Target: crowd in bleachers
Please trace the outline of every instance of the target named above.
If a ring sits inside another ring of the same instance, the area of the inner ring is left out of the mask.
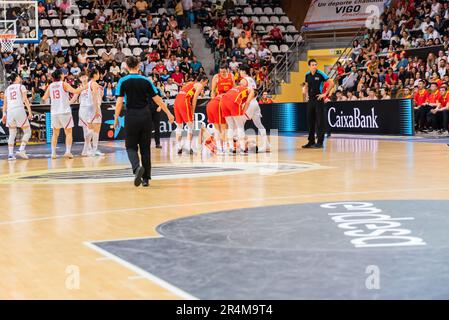
[[[244,1],[217,1],[213,6],[205,2],[197,12],[198,23],[202,27],[207,43],[214,55],[216,73],[221,63],[227,63],[238,79],[238,66],[243,64],[251,66],[250,74],[256,81],[259,86],[271,80],[267,76],[276,62],[276,57],[288,51],[291,44],[299,37],[299,33],[284,13],[279,0],[258,0]]]
[[[80,0],[70,6],[68,0],[46,0],[39,2],[38,8],[40,28],[43,34],[40,42],[36,44],[16,45],[13,53],[3,53],[3,61],[7,72],[17,72],[22,76],[24,83],[32,93],[32,103],[41,103],[41,98],[50,81],[50,75],[56,68],[61,69],[66,76],[67,81],[73,85],[77,85],[77,77],[82,71],[95,67],[100,70],[101,77],[99,83],[105,88],[104,101],[114,101],[115,87],[120,77],[125,73],[124,62],[128,55],[139,56],[142,62],[142,73],[146,76],[151,77],[164,95],[174,97],[183,83],[205,72],[200,61],[195,57],[187,29],[194,22],[192,14],[191,1],[170,1],[167,8],[165,0],[96,0],[92,1]]]
[[[432,96],[431,84],[435,83],[438,88],[449,84],[449,65],[448,61],[449,31],[449,3],[443,0],[398,0],[392,2],[391,6],[386,8],[380,19],[379,28],[367,30],[360,39],[353,42],[350,59],[337,64],[333,71],[336,83],[334,98],[339,100],[372,99],[382,99],[410,97],[415,97],[415,107],[426,109],[426,112],[417,110],[417,128],[421,130],[447,128],[447,123],[430,121],[428,106],[432,105],[434,109],[434,103],[417,98],[425,89]],[[442,98],[438,98],[440,104],[446,104]],[[421,82],[423,88],[418,88]]]
[[[62,70],[68,82],[76,86],[78,81],[77,77],[82,71],[95,67],[100,70],[101,76],[99,83],[105,88],[105,101],[114,101],[115,87],[119,78],[125,73],[124,64],[125,58],[130,55],[139,56],[142,62],[142,73],[152,79],[166,97],[174,98],[183,83],[205,72],[201,62],[195,57],[193,47],[188,35],[188,29],[196,23],[203,27],[207,42],[214,52],[217,68],[221,61],[227,61],[238,78],[238,67],[243,63],[252,65],[251,72],[259,84],[266,80],[272,64],[276,62],[275,55],[288,51],[288,46],[298,34],[280,7],[280,0],[228,0],[222,1],[178,0],[79,0],[75,2],[67,0],[40,0],[38,4],[39,26],[42,33],[41,41],[36,44],[16,44],[13,53],[2,53],[2,59],[7,73],[18,72],[22,77],[25,85],[32,93],[32,103],[42,103],[41,98],[51,79],[50,74],[57,68]]]

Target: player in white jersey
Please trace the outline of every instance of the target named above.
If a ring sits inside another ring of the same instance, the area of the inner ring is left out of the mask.
[[[27,89],[21,84],[22,78],[17,74],[13,73],[10,77],[11,84],[5,91],[5,96],[3,108],[3,116],[2,121],[9,128],[8,151],[8,160],[11,161],[16,159],[13,152],[14,150],[15,140],[17,133],[17,128],[21,128],[23,132],[22,142],[18,152],[15,154],[22,159],[28,159],[28,156],[26,155],[25,148],[31,136],[31,130],[29,120],[32,120],[32,114],[31,105],[27,97]],[[28,111],[28,116],[24,109],[25,105]]]
[[[71,151],[72,141],[73,143],[72,130],[74,125],[71,111],[69,95],[68,93],[79,94],[86,88],[83,86],[78,87],[80,88],[75,89],[67,83],[64,82],[64,76],[60,69],[54,71],[52,75],[54,82],[49,85],[42,99],[46,101],[50,98],[51,106],[51,122],[53,134],[51,144],[51,158],[56,160],[56,148],[59,135],[60,129],[64,129],[66,140],[66,149],[64,157],[71,159],[73,158]]]
[[[80,77],[83,85],[87,88],[82,91],[79,97],[80,106],[79,111],[79,121],[78,125],[83,128],[85,142],[83,147],[82,156],[98,156],[105,155],[98,150],[99,134],[100,132],[102,119],[101,108],[102,93],[101,86],[96,82],[99,78],[99,71],[95,69],[90,72],[90,82],[88,76],[84,72]],[[72,101],[76,99],[76,95]]]
[[[262,116],[260,106],[257,100],[256,94],[254,98],[251,102],[245,114],[248,120],[252,120],[254,124],[257,128],[262,140],[261,146],[258,150],[258,152],[270,152],[270,146],[267,135],[266,130],[261,121]],[[254,79],[248,75],[248,68],[245,66],[240,68],[240,76],[242,79],[241,83],[246,86],[255,90],[257,89],[257,85]]]

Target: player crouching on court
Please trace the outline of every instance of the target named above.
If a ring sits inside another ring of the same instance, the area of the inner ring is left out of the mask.
[[[251,102],[255,98],[254,90],[250,87],[248,87],[246,81],[242,80],[238,86],[231,89],[222,97],[221,104],[223,108],[222,112],[228,126],[227,132],[228,152],[232,154],[237,152],[234,147],[234,137],[236,133],[238,141],[240,154],[245,154],[246,145],[245,136],[245,130],[244,128],[247,118],[245,114]]]
[[[5,97],[4,101],[2,122],[9,128],[8,151],[8,160],[10,161],[15,160],[14,151],[15,140],[17,133],[17,128],[21,128],[23,132],[22,142],[18,152],[15,154],[22,159],[28,159],[28,156],[26,155],[25,148],[31,136],[31,130],[29,120],[32,120],[32,114],[31,105],[27,97],[27,90],[21,83],[22,79],[18,74],[12,73],[9,79],[11,83],[5,91]],[[28,111],[28,117],[25,111],[24,107],[25,105]]]
[[[51,124],[53,133],[51,143],[51,158],[56,160],[56,150],[60,129],[63,129],[66,136],[66,149],[64,157],[71,159],[73,158],[71,151],[72,141],[73,143],[72,130],[74,124],[70,104],[69,93],[76,95],[88,88],[83,85],[76,89],[75,89],[64,81],[64,75],[60,69],[54,71],[52,75],[53,81],[47,89],[42,99],[47,102],[50,97],[51,105]]]
[[[177,125],[176,132],[176,141],[177,153],[181,156],[183,148],[182,139],[183,124],[187,124],[188,138],[188,149],[191,155],[194,153],[192,147],[192,141],[194,125],[194,116],[199,96],[200,96],[208,82],[208,77],[201,75],[194,81],[186,83],[181,89],[176,98],[174,103],[175,121]]]

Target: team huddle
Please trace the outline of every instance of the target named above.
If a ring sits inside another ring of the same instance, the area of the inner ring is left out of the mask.
[[[265,129],[261,121],[262,114],[255,95],[256,83],[248,74],[247,68],[242,67],[240,71],[240,83],[236,85],[233,75],[229,72],[226,65],[221,65],[219,74],[215,75],[212,81],[211,98],[206,108],[208,123],[212,123],[214,127],[212,135],[213,144],[218,154],[233,153],[244,154],[248,152],[248,142],[245,132],[245,124],[247,120],[252,120],[258,130],[262,140],[257,152],[270,152],[270,147]],[[174,106],[175,116],[175,121],[177,125],[176,134],[176,145],[178,154],[182,154],[183,150],[182,136],[183,124],[186,124],[188,133],[187,137],[188,143],[187,149],[190,154],[194,153],[192,146],[192,139],[194,127],[194,116],[199,96],[200,96],[208,82],[207,77],[202,76],[194,82],[189,82],[183,86],[176,98]]]
[[[81,155],[85,157],[90,156],[99,156],[104,155],[98,149],[99,135],[102,121],[101,104],[103,91],[97,81],[99,77],[99,70],[93,69],[89,75],[84,73],[80,74],[81,86],[75,89],[71,85],[64,81],[64,74],[59,70],[54,71],[52,75],[53,81],[48,87],[43,97],[43,101],[50,101],[51,126],[52,130],[51,151],[51,159],[57,159],[56,151],[60,130],[63,129],[65,134],[65,150],[64,157],[70,159],[74,157],[71,151],[73,141],[72,130],[74,126],[71,105],[79,100],[79,124],[83,129],[85,142]],[[10,77],[10,84],[5,91],[2,122],[9,128],[8,151],[8,160],[13,161],[17,158],[28,159],[25,149],[31,135],[30,120],[32,120],[32,114],[31,105],[27,97],[27,89],[21,84],[22,78],[18,75],[13,73]],[[15,141],[18,127],[23,130],[22,142],[18,151],[14,154]],[[71,100],[69,93],[74,94]],[[28,114],[24,111],[26,106]]]

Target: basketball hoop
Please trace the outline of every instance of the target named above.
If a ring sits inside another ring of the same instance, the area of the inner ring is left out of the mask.
[[[13,52],[13,47],[16,36],[15,34],[0,34],[0,52],[3,53],[9,53]]]

